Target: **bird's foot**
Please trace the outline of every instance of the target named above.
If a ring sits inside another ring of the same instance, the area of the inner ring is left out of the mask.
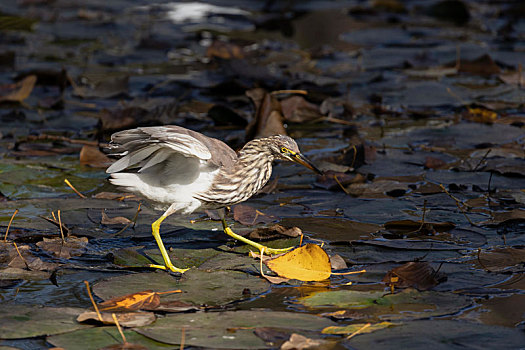
[[[225,228],[224,226],[224,232],[235,239],[242,242],[247,244],[257,249],[258,249],[261,254],[261,256],[263,252],[270,255],[279,254],[287,252],[294,248],[295,247],[281,248],[270,248],[241,236],[233,232],[230,227],[226,226]]]
[[[182,274],[183,273],[190,269],[188,268],[184,269],[178,268],[171,264],[166,265],[162,265],[150,264],[149,267],[154,268],[160,269],[173,272],[180,273]]]
[[[272,248],[264,246],[261,246],[261,248],[258,248],[262,256],[264,252],[265,253],[271,255],[273,255],[285,253],[290,251],[296,247],[278,248]]]

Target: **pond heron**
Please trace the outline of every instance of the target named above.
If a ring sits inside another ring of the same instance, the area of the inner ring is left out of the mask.
[[[233,232],[226,223],[224,208],[247,200],[259,191],[267,182],[271,176],[273,160],[278,159],[291,161],[302,165],[320,174],[322,172],[301,154],[295,141],[288,136],[278,135],[253,140],[249,142],[237,153],[224,143],[218,140],[179,126],[170,126],[144,127],[117,132],[112,135],[109,148],[117,156],[121,157],[105,171],[111,175],[110,182],[130,192],[136,193],[167,209],[161,217],[152,224],[152,232],[164,260],[164,265],[149,265],[153,267],[182,273],[188,269],[177,268],[172,264],[159,233],[161,223],[170,215],[177,212],[188,215],[198,209],[218,209],[222,221],[224,232],[235,239],[271,254],[277,254],[292,249],[273,249],[252,241]]]

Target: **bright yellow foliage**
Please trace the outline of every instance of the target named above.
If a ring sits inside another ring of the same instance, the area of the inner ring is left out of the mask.
[[[321,281],[329,278],[331,274],[331,266],[329,257],[323,249],[317,245],[313,244],[306,244],[283,255],[266,262],[267,266],[273,271],[282,277],[304,281]]]

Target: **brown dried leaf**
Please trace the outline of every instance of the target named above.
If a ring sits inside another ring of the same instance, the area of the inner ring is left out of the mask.
[[[73,256],[80,256],[86,251],[86,247],[88,243],[88,238],[82,237],[68,236],[64,243],[61,238],[43,238],[43,241],[37,243],[38,247],[60,258],[70,259]]]
[[[389,286],[393,285],[394,287],[403,288],[414,287],[421,291],[428,290],[447,279],[444,274],[436,272],[427,262],[410,262],[390,270],[385,276],[382,281],[386,283]]]
[[[308,338],[304,336],[299,334],[293,333],[290,337],[280,348],[280,350],[301,350],[319,348],[323,344],[327,342],[325,340]]]
[[[265,137],[278,134],[285,135],[287,134],[283,124],[283,117],[281,113],[281,105],[277,99],[263,89],[259,88],[247,91],[246,95],[251,98],[256,108],[255,116],[246,128],[246,141],[248,141],[258,137]]]
[[[302,230],[297,227],[286,228],[279,224],[275,224],[269,227],[258,228],[250,232],[247,236],[250,239],[267,240],[286,237],[298,237],[302,234]]]
[[[288,98],[281,101],[282,113],[286,121],[295,123],[299,123],[306,122],[318,119],[323,116],[320,112],[318,106],[311,103],[307,101],[301,96],[292,96]]]
[[[116,225],[114,224],[122,225],[126,225],[132,222],[127,218],[121,216],[113,217],[112,218],[108,217],[106,213],[102,210],[101,215],[102,213],[101,224],[106,225]]]
[[[332,270],[337,270],[344,269],[348,268],[348,267],[345,261],[340,255],[336,254],[331,256],[330,257],[330,261]]]
[[[14,84],[9,84],[0,86],[0,102],[4,101],[17,102],[23,102],[31,93],[38,78],[34,75],[31,75],[18,82]]]
[[[92,146],[84,145],[80,152],[79,159],[81,164],[96,168],[105,168],[113,162],[110,159],[96,147]]]
[[[256,209],[247,205],[240,204],[233,207],[233,211],[234,219],[235,220],[243,225],[250,226],[254,225],[258,223],[262,223],[267,224],[275,221],[279,218],[273,216],[264,214]]]
[[[113,312],[118,311],[136,311],[141,309],[145,309],[152,310],[157,308],[160,304],[160,294],[151,290],[147,290],[140,292],[134,293],[110,299],[99,304],[100,311],[109,311]],[[162,293],[180,293],[180,290],[173,290],[175,291],[166,292]]]

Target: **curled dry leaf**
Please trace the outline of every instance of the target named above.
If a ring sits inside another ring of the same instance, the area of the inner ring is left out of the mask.
[[[272,260],[267,261],[266,264],[270,269],[282,277],[304,281],[321,281],[329,278],[331,274],[331,266],[329,257],[323,249],[317,245],[309,243],[293,250]]]
[[[101,224],[106,225],[113,225],[117,224],[122,225],[126,225],[130,223],[132,221],[127,218],[120,216],[110,218],[107,215],[103,210],[101,213],[102,214],[101,223]]]
[[[307,101],[301,96],[292,96],[281,101],[282,111],[284,117],[286,121],[290,122],[299,123],[310,121],[321,118],[322,116],[317,105],[315,105]]]
[[[388,286],[400,288],[404,288],[413,287],[421,291],[430,289],[447,279],[446,275],[436,271],[426,262],[410,262],[390,270],[385,276],[382,281],[386,283]]]
[[[251,98],[255,106],[256,110],[253,120],[248,125],[246,128],[246,142],[257,137],[265,137],[278,134],[286,135],[286,131],[283,124],[283,117],[281,111],[281,106],[278,100],[262,88],[257,88],[246,92],[246,95]]]
[[[23,102],[31,93],[38,78],[34,75],[31,75],[18,82],[14,84],[9,84],[0,86],[0,102],[6,101],[11,102]]]
[[[149,290],[140,292],[134,293],[110,299],[98,305],[101,311],[109,311],[113,312],[118,311],[136,311],[145,308],[150,310],[154,309],[160,305],[160,297],[159,293]],[[180,293],[180,290],[174,290],[176,291],[165,292],[168,293]]]
[[[286,237],[290,237],[294,238],[302,235],[302,231],[300,228],[296,227],[287,228],[279,224],[275,224],[269,227],[258,228],[250,232],[247,236],[250,239],[268,240],[273,239]]]

